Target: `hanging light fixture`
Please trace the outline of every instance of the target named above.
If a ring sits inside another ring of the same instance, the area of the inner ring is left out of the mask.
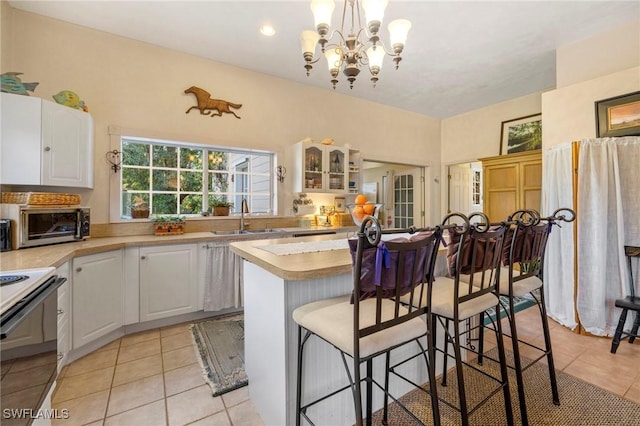
[[[382,65],[384,56],[388,55],[392,57],[397,69],[401,60],[401,56],[411,24],[407,19],[398,19],[391,22],[388,26],[392,51],[388,51],[380,39],[379,32],[388,0],[361,0],[365,15],[367,28],[362,27],[360,12],[360,0],[345,0],[340,30],[335,30],[329,35],[331,18],[335,5],[334,0],[311,0],[311,6],[317,31],[307,30],[302,32],[300,38],[307,77],[314,65],[322,55],[315,58],[315,44],[320,44],[322,53],[326,57],[333,87],[338,83],[338,73],[342,70],[350,84],[351,89],[362,67],[367,66],[371,74],[371,80],[375,88]],[[345,33],[345,23],[349,24],[350,19],[349,33]],[[329,42],[336,36],[336,42]]]

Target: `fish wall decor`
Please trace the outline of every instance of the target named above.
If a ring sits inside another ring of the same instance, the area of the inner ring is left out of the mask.
[[[80,100],[79,96],[75,92],[67,90],[63,90],[57,94],[52,96],[55,101],[59,104],[67,106],[73,108],[82,110],[88,113],[88,107],[86,106],[84,101]]]
[[[20,72],[7,72],[0,75],[1,91],[2,92],[29,96],[29,91],[33,92],[38,84],[38,82],[24,83],[21,80],[18,76],[24,74]]]

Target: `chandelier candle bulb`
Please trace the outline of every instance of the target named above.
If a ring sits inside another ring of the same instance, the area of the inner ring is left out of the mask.
[[[344,5],[340,29],[336,29],[329,33],[331,18],[335,5],[334,0],[312,0],[311,5],[317,32],[303,30],[300,39],[307,77],[314,65],[323,56],[327,59],[327,63],[332,85],[335,89],[340,71],[346,76],[351,89],[362,67],[366,67],[370,70],[372,84],[375,88],[385,55],[391,56],[398,67],[411,24],[407,19],[398,19],[391,22],[388,27],[391,43],[391,51],[386,48],[378,33],[381,27],[388,0],[346,0]],[[361,26],[360,1],[364,10],[366,21],[366,28]],[[315,44],[320,44],[322,55],[315,58]]]

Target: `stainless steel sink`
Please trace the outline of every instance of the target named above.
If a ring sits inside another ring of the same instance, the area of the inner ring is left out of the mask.
[[[239,235],[252,234],[269,233],[273,233],[286,232],[279,229],[268,228],[270,229],[257,229],[235,230],[211,231],[215,235]]]

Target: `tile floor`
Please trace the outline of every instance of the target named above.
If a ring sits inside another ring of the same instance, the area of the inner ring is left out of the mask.
[[[105,426],[208,425],[258,426],[263,424],[248,396],[248,388],[243,388],[216,398],[211,397],[210,389],[201,376],[201,370],[193,348],[187,323],[125,336],[69,365],[61,373],[53,402],[53,408],[70,410],[70,419],[54,421],[54,425],[70,426],[75,425]],[[556,368],[640,404],[640,341],[632,345],[625,341],[621,344],[616,355],[609,354],[611,339],[580,336],[552,321],[550,323]],[[542,334],[536,307],[517,313],[520,337],[541,344]],[[527,350],[523,348],[523,355],[528,356]]]

